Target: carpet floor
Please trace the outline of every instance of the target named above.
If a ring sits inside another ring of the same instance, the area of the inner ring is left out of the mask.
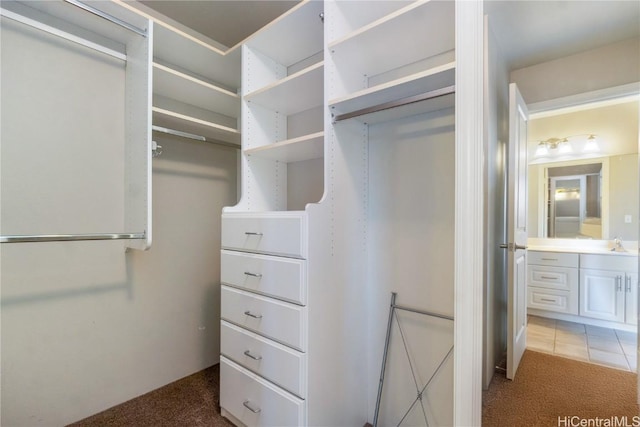
[[[233,425],[220,415],[219,400],[219,364],[136,398],[70,425],[74,427],[177,427],[227,427]]]
[[[638,406],[636,402],[637,376],[633,373],[527,350],[524,355],[514,381],[507,380],[504,374],[496,374],[483,397],[483,426],[527,427],[540,426],[605,425],[639,425],[640,419]],[[622,424],[606,424],[606,420],[598,424],[586,424],[591,420],[597,419],[621,420]]]

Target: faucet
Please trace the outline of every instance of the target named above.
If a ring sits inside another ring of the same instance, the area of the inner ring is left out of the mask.
[[[614,245],[614,247],[610,250],[615,251],[624,251],[624,249],[622,245],[622,240],[618,237],[614,237],[613,241]]]

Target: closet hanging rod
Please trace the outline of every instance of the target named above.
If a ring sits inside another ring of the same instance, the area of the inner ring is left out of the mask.
[[[389,101],[384,103],[347,113],[336,115],[333,120],[334,123],[368,114],[374,113],[411,104],[420,102],[448,95],[455,93],[455,85],[451,85],[446,87],[426,92],[397,100]]]
[[[203,136],[182,131],[164,127],[153,125],[151,130],[183,138],[190,139],[213,144],[229,147],[237,149],[240,149],[240,146],[236,144],[224,142],[222,141],[210,140]]]
[[[116,17],[91,6],[82,2],[75,0],[63,0],[66,2],[77,7],[113,23],[142,36],[147,38],[147,31],[139,28],[128,23]]]
[[[8,235],[0,236],[0,243],[18,243],[41,242],[84,241],[107,240],[129,240],[146,239],[146,232],[141,233],[106,233],[84,234],[68,234],[46,235]]]
[[[121,60],[126,62],[127,58],[126,54],[122,53],[85,39],[32,19],[6,9],[0,8],[0,15],[15,21],[29,26],[86,47],[100,52]]]

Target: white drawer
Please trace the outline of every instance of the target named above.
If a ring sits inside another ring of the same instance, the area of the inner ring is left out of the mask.
[[[257,214],[247,213],[228,213],[222,215],[221,245],[223,249],[228,249],[307,259],[307,227],[306,212],[279,212],[277,213],[261,213]]]
[[[225,284],[300,304],[306,305],[306,261],[297,259],[243,253],[234,251],[221,250],[221,282]]]
[[[578,291],[578,268],[556,267],[533,265],[528,265],[528,286],[542,287],[552,289],[571,291]]]
[[[588,269],[609,270],[619,271],[636,272],[638,267],[637,268],[638,259],[634,256],[616,255],[612,254],[610,255],[590,254],[580,254],[580,267]]]
[[[579,265],[579,255],[576,253],[567,253],[543,251],[528,251],[527,255],[529,264],[565,267],[570,267],[577,268]]]
[[[221,321],[221,353],[228,358],[274,383],[299,397],[305,398],[305,388],[306,354],[291,349],[224,321]]]
[[[220,368],[220,387],[223,392],[220,395],[220,406],[245,425],[250,426],[292,426],[296,427],[305,425],[305,401],[294,396],[252,373],[224,357],[221,357]]]
[[[578,315],[578,309],[577,294],[566,291],[531,287],[527,287],[528,301],[528,307],[531,308],[558,312]]]
[[[235,289],[222,285],[221,296],[221,318],[301,351],[306,351],[306,335],[307,313],[304,307]]]

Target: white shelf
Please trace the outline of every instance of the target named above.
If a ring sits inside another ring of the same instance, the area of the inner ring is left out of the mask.
[[[453,1],[419,1],[375,21],[329,44],[329,48],[337,65],[343,64],[363,75],[372,76],[452,50],[455,46],[454,20],[455,6]]]
[[[154,30],[154,57],[160,59],[160,62],[178,65],[182,68],[216,82],[230,89],[238,89],[241,83],[240,49],[235,49],[223,54],[218,53],[217,49],[210,49],[190,39],[183,35],[161,25],[155,25]]]
[[[287,67],[323,50],[323,23],[320,17],[324,6],[322,1],[304,1],[254,34],[247,42],[250,47],[255,49],[282,65]],[[290,40],[293,42],[283,43]]]
[[[238,130],[194,117],[157,107],[153,107],[153,124],[159,126],[177,130],[201,136],[209,139],[237,144],[240,144],[240,133]]]
[[[248,94],[244,97],[246,101],[252,102],[286,115],[290,115],[322,105],[323,101],[323,66],[324,62],[320,62],[287,77],[263,88]]]
[[[173,99],[231,117],[239,118],[240,108],[240,99],[239,95],[210,83],[181,72],[165,65],[153,63],[153,85],[154,93],[164,97]]]
[[[324,141],[324,132],[318,132],[313,134],[278,142],[273,144],[245,150],[243,151],[248,155],[276,160],[288,163],[292,162],[322,158],[324,153],[323,143]]]
[[[344,97],[334,99],[329,101],[329,105],[334,115],[347,113],[382,104],[426,92],[454,85],[455,83],[455,62],[446,64],[379,85],[359,91]]]

